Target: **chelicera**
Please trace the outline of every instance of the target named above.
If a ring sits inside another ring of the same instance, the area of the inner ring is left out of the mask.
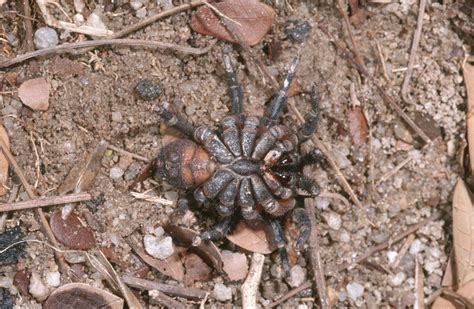
[[[245,114],[243,110],[243,90],[237,79],[228,53],[223,53],[223,60],[228,81],[232,108],[232,115],[225,117],[220,124],[220,131],[215,131],[205,126],[196,127],[185,120],[183,116],[171,110],[162,103],[156,109],[161,117],[167,124],[183,133],[187,137],[175,141],[163,147],[153,163],[155,176],[178,188],[191,192],[195,201],[200,205],[211,203],[219,216],[219,222],[208,230],[204,231],[195,239],[195,243],[205,240],[219,240],[229,233],[240,218],[252,222],[263,221],[267,223],[269,234],[277,247],[280,255],[284,271],[288,274],[289,268],[288,257],[281,222],[281,218],[291,212],[300,233],[295,244],[298,250],[307,242],[311,229],[310,221],[304,208],[296,207],[298,198],[304,196],[316,196],[319,192],[319,188],[314,182],[303,175],[303,167],[316,162],[320,159],[319,151],[315,150],[305,155],[301,155],[301,145],[315,132],[319,106],[319,94],[314,86],[310,92],[311,110],[306,114],[304,124],[295,130],[278,122],[286,103],[289,87],[294,77],[299,60],[295,58],[291,64],[280,90],[274,95],[262,117]],[[137,84],[137,92],[143,99],[152,99],[158,97],[152,93],[155,86],[149,81]],[[187,205],[189,199],[180,199],[178,203]]]

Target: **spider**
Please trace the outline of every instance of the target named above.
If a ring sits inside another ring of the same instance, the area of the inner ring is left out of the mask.
[[[179,139],[163,147],[153,163],[155,177],[165,181],[192,194],[198,205],[213,203],[220,218],[219,222],[208,230],[201,233],[194,241],[195,245],[204,240],[216,241],[224,238],[241,218],[251,223],[262,221],[267,223],[269,235],[278,250],[284,272],[289,275],[290,267],[282,227],[280,223],[281,218],[291,211],[299,233],[296,243],[296,249],[301,249],[309,237],[311,229],[310,221],[306,209],[296,207],[298,197],[318,195],[320,190],[314,182],[302,174],[303,167],[318,162],[322,156],[316,149],[305,155],[300,155],[300,147],[314,132],[316,128],[320,101],[318,92],[314,86],[309,92],[311,100],[311,110],[306,114],[304,124],[295,130],[279,123],[279,119],[286,104],[289,87],[293,79],[299,60],[298,56],[293,60],[281,87],[273,97],[262,117],[247,115],[243,112],[243,90],[236,77],[229,54],[224,51],[223,61],[228,81],[232,115],[224,117],[220,124],[221,130],[217,132],[205,126],[196,127],[186,121],[183,116],[175,112],[171,112],[165,104],[158,105],[156,109],[160,116],[167,124],[183,133],[187,138]],[[136,90],[141,98],[149,100],[158,98],[158,86],[150,81],[142,81],[137,85]],[[178,205],[188,205],[189,199],[184,197],[178,201]]]

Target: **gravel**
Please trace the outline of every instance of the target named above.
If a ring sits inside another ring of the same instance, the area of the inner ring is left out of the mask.
[[[58,287],[60,284],[60,273],[57,271],[53,272],[48,272],[46,275],[46,282],[48,286],[53,287]]]
[[[121,178],[124,174],[124,170],[117,166],[110,168],[110,178],[114,179]]]
[[[228,287],[221,283],[216,283],[218,284],[215,284],[212,294],[215,299],[222,302],[230,301],[232,298],[232,289],[229,287]]]
[[[149,254],[158,259],[162,260],[167,258],[171,256],[174,252],[173,244],[172,242],[172,238],[168,236],[163,238],[154,236],[149,234],[146,234],[143,239],[144,243],[145,251]]]
[[[57,32],[53,29],[48,27],[42,27],[38,29],[37,29],[34,35],[34,44],[36,48],[37,49],[41,49],[50,48],[55,46],[58,44],[59,40]]]
[[[346,287],[347,292],[349,297],[350,298],[355,301],[356,300],[363,295],[364,291],[364,286],[363,286],[358,283],[349,283]]]
[[[39,274],[35,272],[33,272],[30,277],[29,290],[30,294],[37,300],[41,302],[45,300],[49,295],[49,290],[46,285],[45,285],[41,279]]]

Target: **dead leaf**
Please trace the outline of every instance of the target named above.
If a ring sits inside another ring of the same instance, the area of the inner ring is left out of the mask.
[[[444,288],[442,295],[437,298],[432,305],[430,309],[455,309],[472,308],[472,304],[474,303],[474,280],[461,287],[456,293],[453,292],[449,292],[449,290]]]
[[[186,286],[190,286],[196,281],[208,281],[211,277],[212,270],[198,255],[191,253],[185,255],[184,260],[184,265],[186,272],[184,278],[184,283]]]
[[[454,249],[455,264],[457,269],[458,287],[474,279],[474,212],[472,194],[466,186],[462,179],[458,179],[453,195],[453,227]]]
[[[288,97],[292,97],[300,92],[301,92],[302,89],[300,84],[296,78],[294,78],[290,85],[288,89]]]
[[[95,246],[96,243],[94,235],[90,228],[83,223],[79,218],[75,212],[71,212],[67,218],[65,219],[62,218],[62,214],[60,208],[50,215],[50,222],[51,228],[58,241],[65,245],[67,247],[73,249],[82,250],[86,250],[90,249]]]
[[[183,281],[184,275],[184,269],[181,261],[177,252],[167,258],[163,260],[156,259],[149,255],[142,249],[137,245],[136,245],[134,241],[130,239],[126,239],[127,244],[131,247],[134,252],[147,264],[163,274],[172,278],[178,281]]]
[[[245,42],[251,46],[258,44],[270,29],[273,21],[274,11],[271,7],[256,0],[226,0],[221,2],[212,4],[217,10],[228,18],[229,22],[233,24]],[[222,23],[219,17],[207,6],[201,6],[192,17],[191,24],[191,28],[195,31],[202,34],[213,36],[217,38],[236,43],[233,37]]]
[[[86,191],[91,187],[100,169],[102,158],[107,148],[107,142],[101,141],[97,147],[82,160],[77,164],[73,167],[62,184],[58,190],[60,194],[75,193]]]
[[[166,227],[165,226],[165,231],[172,236],[173,240],[178,244],[189,249],[190,251],[194,252],[202,258],[209,265],[215,269],[219,272],[223,272],[223,264],[221,255],[219,250],[214,243],[207,241],[203,241],[200,245],[196,246],[192,246],[193,240],[200,234],[190,229],[179,226],[171,225]]]
[[[358,106],[347,109],[347,115],[349,131],[355,145],[358,146],[362,145],[366,143],[369,130],[367,120],[361,107]]]
[[[471,171],[474,171],[474,66],[467,62],[465,62],[463,66],[463,72],[465,83],[468,100],[467,105],[467,113],[466,117],[467,127],[467,136],[469,151],[470,165]]]
[[[47,110],[49,106],[49,102],[50,84],[43,76],[39,78],[31,79],[24,82],[22,84],[18,89],[18,94],[22,102],[29,107],[34,110],[39,110],[43,111]]]
[[[246,255],[242,253],[236,253],[229,251],[225,250],[221,252],[224,265],[223,269],[228,275],[230,280],[235,281],[242,280],[246,278],[248,271],[249,266]]]
[[[27,297],[27,299],[30,295],[28,287],[29,283],[29,274],[23,269],[24,270],[19,270],[15,275],[13,279],[13,283],[17,288],[19,290],[22,297]]]
[[[108,292],[83,283],[69,283],[58,288],[51,294],[44,305],[45,309],[79,308],[97,309],[101,308],[122,309],[124,305],[124,300]]]
[[[8,180],[8,173],[9,165],[8,161],[3,153],[3,152],[0,151],[0,196],[2,196],[6,194],[7,193],[7,189],[6,184]],[[4,127],[0,124],[0,137],[3,141],[7,147],[9,150],[10,148],[10,140],[8,135]]]
[[[5,79],[8,83],[11,86],[15,86],[17,82],[17,75],[19,75],[15,72],[7,72],[5,75]]]
[[[275,249],[268,239],[265,231],[265,227],[261,222],[254,227],[249,227],[245,221],[240,221],[233,233],[227,237],[231,242],[244,249],[253,252],[264,254],[268,254],[275,250]]]

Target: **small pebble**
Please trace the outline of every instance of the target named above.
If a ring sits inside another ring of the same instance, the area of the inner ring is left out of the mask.
[[[390,264],[392,264],[395,260],[398,254],[396,251],[388,251],[387,253],[387,257]]]
[[[122,113],[120,112],[112,112],[111,114],[111,118],[113,122],[122,122],[123,118]]]
[[[339,230],[341,228],[342,222],[341,216],[337,213],[333,212],[325,212],[321,214],[321,215],[331,229],[335,230]]]
[[[58,287],[60,284],[60,273],[56,271],[54,272],[50,272],[46,274],[46,282],[48,286],[53,287]]]
[[[81,14],[75,14],[73,17],[74,24],[77,26],[80,26],[84,24],[85,20],[83,15]]]
[[[10,288],[12,286],[13,282],[13,278],[12,278],[5,276],[0,276],[0,288]]]
[[[135,90],[141,99],[147,100],[151,100],[155,99],[159,97],[162,91],[161,92],[161,88],[156,82],[149,80],[142,80],[137,83]]]
[[[304,20],[289,20],[286,24],[284,29],[284,33],[292,40],[296,42],[302,42],[308,37],[312,27],[311,26],[308,21]]]
[[[290,273],[290,277],[286,280],[289,285],[294,288],[295,288],[301,285],[306,279],[306,272],[300,265],[296,265],[291,268]]]
[[[340,237],[341,242],[347,243],[350,242],[351,238],[349,233],[345,230],[341,232]]]
[[[134,0],[130,1],[130,5],[132,8],[132,9],[136,11],[140,9],[143,5],[141,1],[132,1]]]
[[[13,106],[9,105],[5,107],[2,110],[2,114],[3,116],[10,115],[14,115],[18,113],[17,108],[16,110]]]
[[[14,46],[12,47],[17,47],[19,43],[19,41],[17,37],[13,34],[11,33],[9,33],[5,36],[7,36],[7,39],[10,45]]]
[[[87,19],[86,24],[87,25],[96,28],[104,30],[107,29],[106,25],[103,23],[100,17],[100,16],[93,12],[94,13],[91,13]]]
[[[143,7],[136,11],[136,14],[135,14],[137,18],[142,18],[146,17],[147,13],[147,9],[144,7]]]
[[[340,169],[344,169],[351,166],[351,162],[350,161],[343,152],[338,150],[339,149],[332,149],[331,154],[332,152],[333,158]]]
[[[347,292],[349,297],[353,300],[355,301],[356,300],[363,295],[364,291],[364,286],[361,285],[357,283],[349,283],[346,287]]]
[[[45,300],[49,295],[49,290],[45,284],[42,281],[40,277],[37,273],[33,272],[30,277],[29,290],[30,294],[37,300],[41,302]]]
[[[53,47],[57,45],[59,41],[57,32],[53,29],[48,27],[42,27],[38,29],[37,29],[34,35],[34,42],[36,49],[43,49]]]
[[[124,175],[124,171],[119,167],[112,167],[110,170],[110,178],[115,179],[120,178]]]
[[[397,287],[395,286],[399,286],[405,281],[406,277],[405,273],[404,272],[400,272],[396,274],[392,276],[391,275],[390,281],[391,285]]]
[[[324,210],[328,208],[330,204],[330,203],[329,199],[320,197],[316,197],[315,200],[316,207],[320,210]]]
[[[409,251],[411,255],[415,255],[422,251],[423,247],[421,240],[417,239],[415,239],[412,243],[410,247]]]
[[[157,6],[161,6],[164,8],[162,9],[168,10],[172,9],[174,7],[173,2],[172,0],[156,0],[156,4]]]
[[[232,289],[228,287],[223,284],[219,283],[217,283],[216,285],[215,283],[214,289],[212,293],[214,298],[219,301],[224,302],[228,301],[232,299]]]
[[[171,256],[174,252],[173,244],[172,242],[172,238],[170,237],[161,238],[157,237],[147,234],[143,238],[145,250],[146,252],[154,257],[162,260],[167,258]]]

